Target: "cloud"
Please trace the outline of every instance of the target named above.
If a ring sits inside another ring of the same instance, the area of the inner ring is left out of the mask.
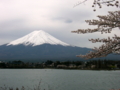
[[[69,19],[68,19],[64,22],[68,23],[72,23],[73,21]]]
[[[57,21],[63,22],[66,23],[70,23],[74,22],[70,19],[65,18],[67,17],[55,17],[57,18],[52,18],[52,20]]]
[[[1,22],[0,20],[0,30],[4,31],[5,30],[9,31],[13,30],[17,28],[20,28],[25,26],[25,19],[23,19],[17,18],[19,19],[14,19],[10,20],[12,19],[3,21]]]

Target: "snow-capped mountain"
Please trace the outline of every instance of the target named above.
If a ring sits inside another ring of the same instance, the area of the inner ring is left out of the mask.
[[[59,45],[68,46],[70,45],[59,40],[47,33],[42,30],[36,30],[38,31],[34,31],[25,36],[11,42],[6,45],[17,45],[22,44],[26,46],[30,45],[35,46],[44,44]]]
[[[59,40],[47,33],[41,30],[37,30],[39,31],[34,31],[27,35],[11,42],[7,44],[1,45],[0,48],[0,61],[2,60],[6,60],[10,61],[15,60],[30,61],[34,62],[35,60],[35,62],[38,61],[36,62],[47,60],[65,60],[63,61],[68,60],[66,61],[71,60],[84,60],[81,58],[76,57],[76,55],[83,54],[83,55],[89,52],[90,51],[92,50],[88,48],[84,48],[73,46],[72,46]],[[120,58],[120,57],[118,54],[117,56],[109,55],[109,56],[105,58],[107,59],[109,58],[113,60],[115,59],[116,60]]]

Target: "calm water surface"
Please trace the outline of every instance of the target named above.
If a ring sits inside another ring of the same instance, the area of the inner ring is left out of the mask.
[[[120,71],[101,71],[83,70],[67,70],[49,69],[0,69],[0,87],[3,87],[5,85],[8,87],[20,87],[25,86],[27,88],[32,88],[37,86],[40,81],[41,81],[41,88],[47,90],[49,89],[54,90],[103,90],[120,89]]]

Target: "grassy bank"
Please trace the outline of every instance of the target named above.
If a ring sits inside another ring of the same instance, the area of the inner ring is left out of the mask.
[[[9,87],[5,85],[2,87],[0,87],[0,90],[52,90],[49,86],[45,88],[48,88],[46,89],[41,87],[41,81],[37,84],[39,85],[35,85],[33,88],[29,87],[22,86],[21,88],[15,87],[17,88]]]

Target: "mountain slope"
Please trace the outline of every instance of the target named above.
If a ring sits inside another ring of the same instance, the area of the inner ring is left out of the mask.
[[[5,46],[7,45],[2,45],[0,48],[0,60],[34,60],[32,61],[41,60],[39,61],[44,60],[79,60],[81,59],[75,56],[79,54],[82,53],[80,54],[84,54],[89,51],[90,51],[90,49],[77,47],[67,46],[57,45],[45,44],[41,44],[43,45],[38,45],[33,47],[33,46],[18,45],[12,46],[14,45]]]

